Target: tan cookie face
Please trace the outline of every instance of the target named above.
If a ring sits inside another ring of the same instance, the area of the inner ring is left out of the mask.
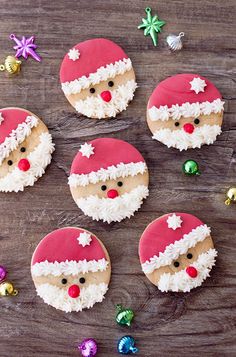
[[[168,78],[158,84],[149,99],[147,107],[147,123],[153,135],[153,139],[157,140],[169,147],[178,148],[180,151],[192,148],[199,148],[206,143],[208,145],[213,143],[221,132],[224,104],[220,93],[214,85],[214,84],[205,78],[195,74],[179,74]]]
[[[91,118],[98,119],[102,116],[102,118],[106,119],[110,117],[115,115],[126,107],[133,97],[134,88],[130,93],[129,87],[135,83],[135,74],[132,68],[131,70],[123,74],[115,76],[114,78],[110,78],[95,85],[90,85],[89,88],[83,89],[80,93],[74,94],[66,95],[66,97],[70,103],[76,110],[85,115]],[[125,88],[125,87],[127,87],[127,92]]]
[[[148,190],[149,176],[146,164],[142,156],[138,150],[128,143],[121,140],[110,138],[99,138],[82,145],[72,163],[69,184],[72,195],[78,207],[87,215],[91,217],[95,220],[101,220],[108,223],[113,222],[120,222],[122,219],[129,218],[140,208],[143,201],[148,195]]]
[[[99,239],[90,232],[79,228],[69,227],[57,230],[51,233],[44,238],[37,247],[33,256],[31,268],[32,276],[38,295],[48,304],[65,312],[80,311],[85,308],[90,308],[97,302],[101,302],[108,288],[111,274],[111,264],[110,259],[105,247]]]
[[[215,259],[217,255],[210,233],[210,228],[205,225],[196,217],[192,215],[184,213],[172,213],[163,216],[150,223],[144,232],[140,240],[139,249],[139,255],[143,271],[149,280],[163,292],[171,291],[176,292],[188,292],[192,289],[201,285],[208,276],[215,263]]]
[[[52,142],[52,138],[46,126],[37,116],[26,110],[18,108],[5,108],[0,111],[0,191],[5,192],[13,192],[23,191],[25,187],[33,185],[37,179],[43,175],[47,166],[51,161],[51,155],[54,150],[54,145]]]
[[[60,75],[62,89],[66,97],[73,107],[80,113],[90,118],[99,119],[107,119],[112,117],[116,117],[117,114],[126,109],[129,103],[133,98],[136,87],[135,76],[131,61],[120,46],[109,40],[101,38],[88,40],[78,44],[71,49],[65,56],[61,64]]]

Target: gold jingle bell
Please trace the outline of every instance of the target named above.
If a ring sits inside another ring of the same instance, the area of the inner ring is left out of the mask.
[[[230,205],[232,203],[236,203],[236,187],[231,187],[227,192],[226,194],[227,198],[225,202],[226,205]]]
[[[6,57],[4,64],[1,64],[0,67],[0,71],[6,71],[10,74],[15,74],[19,73],[21,66],[21,64],[22,62],[13,56],[10,55]]]
[[[18,294],[18,290],[14,288],[13,284],[9,281],[5,281],[1,283],[0,284],[0,297],[5,296],[16,296]]]

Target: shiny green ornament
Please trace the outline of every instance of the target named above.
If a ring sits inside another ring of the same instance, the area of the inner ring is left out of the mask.
[[[119,325],[124,326],[124,325],[129,326],[130,326],[132,321],[134,317],[134,312],[130,309],[126,309],[121,305],[116,305],[116,310],[117,312],[116,317],[116,321]]]
[[[147,36],[149,35],[152,39],[154,46],[157,46],[158,40],[158,36],[157,34],[162,31],[161,28],[161,27],[165,25],[165,21],[159,20],[158,16],[156,15],[152,16],[151,14],[151,10],[152,11],[150,7],[147,7],[145,10],[147,17],[146,19],[142,18],[142,22],[138,27],[138,29],[143,29],[144,31],[144,35]]]
[[[186,161],[185,161],[182,167],[183,172],[187,175],[192,176],[196,175],[200,175],[202,173],[199,171],[199,167],[197,162],[193,160],[188,160]]]

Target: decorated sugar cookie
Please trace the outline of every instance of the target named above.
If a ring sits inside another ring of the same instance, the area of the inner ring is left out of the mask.
[[[133,98],[136,87],[135,76],[131,61],[121,47],[109,40],[101,38],[84,41],[71,48],[64,58],[60,70],[60,77],[62,89],[66,97],[73,107],[80,113],[90,118],[94,118],[98,119],[116,117],[117,114],[127,108],[128,104]]]
[[[130,218],[140,207],[143,201],[148,195],[148,186],[149,178],[147,166],[140,152],[130,144],[124,141],[111,138],[98,138],[82,145],[74,159],[71,168],[69,183],[72,195],[79,208],[87,215],[91,217],[95,220],[101,220],[108,223],[113,222],[119,222],[125,218]]]
[[[207,79],[196,74],[179,74],[172,77],[170,77],[159,83],[153,92],[148,102],[147,111],[147,120],[149,128],[153,134],[153,138],[161,142],[167,146],[176,148],[181,151],[191,148],[199,148],[204,144],[210,145],[215,141],[217,136],[221,133],[221,129],[223,117],[223,111],[224,103],[221,95],[217,88]]]
[[[213,242],[210,233],[210,228],[196,217],[192,215],[184,213],[169,213],[155,220],[147,226],[141,237],[139,245],[139,255],[143,271],[150,281],[155,285],[163,292],[171,291],[176,292],[188,292],[192,289],[201,285],[206,278],[209,277],[211,270],[215,263],[217,252],[214,248]]]
[[[33,255],[31,263],[31,272],[37,293],[47,304],[65,312],[80,311],[86,308],[91,308],[97,302],[102,302],[107,291],[111,273],[111,266],[109,256],[104,246],[98,238],[90,232],[81,228],[69,227],[56,230],[48,234],[38,245]]]
[[[4,108],[0,110],[0,191],[5,192],[13,192],[23,191],[25,187],[34,185],[35,181],[45,173],[45,169],[51,163],[51,155],[54,150],[54,145],[52,142],[52,138],[45,124],[35,115],[25,109],[15,108]]]

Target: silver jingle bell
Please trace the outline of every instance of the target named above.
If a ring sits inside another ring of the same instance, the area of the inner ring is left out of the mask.
[[[181,38],[185,35],[184,32],[180,32],[179,35],[177,35],[171,34],[167,36],[166,41],[169,47],[172,51],[177,51],[182,49],[183,45],[182,40]]]

